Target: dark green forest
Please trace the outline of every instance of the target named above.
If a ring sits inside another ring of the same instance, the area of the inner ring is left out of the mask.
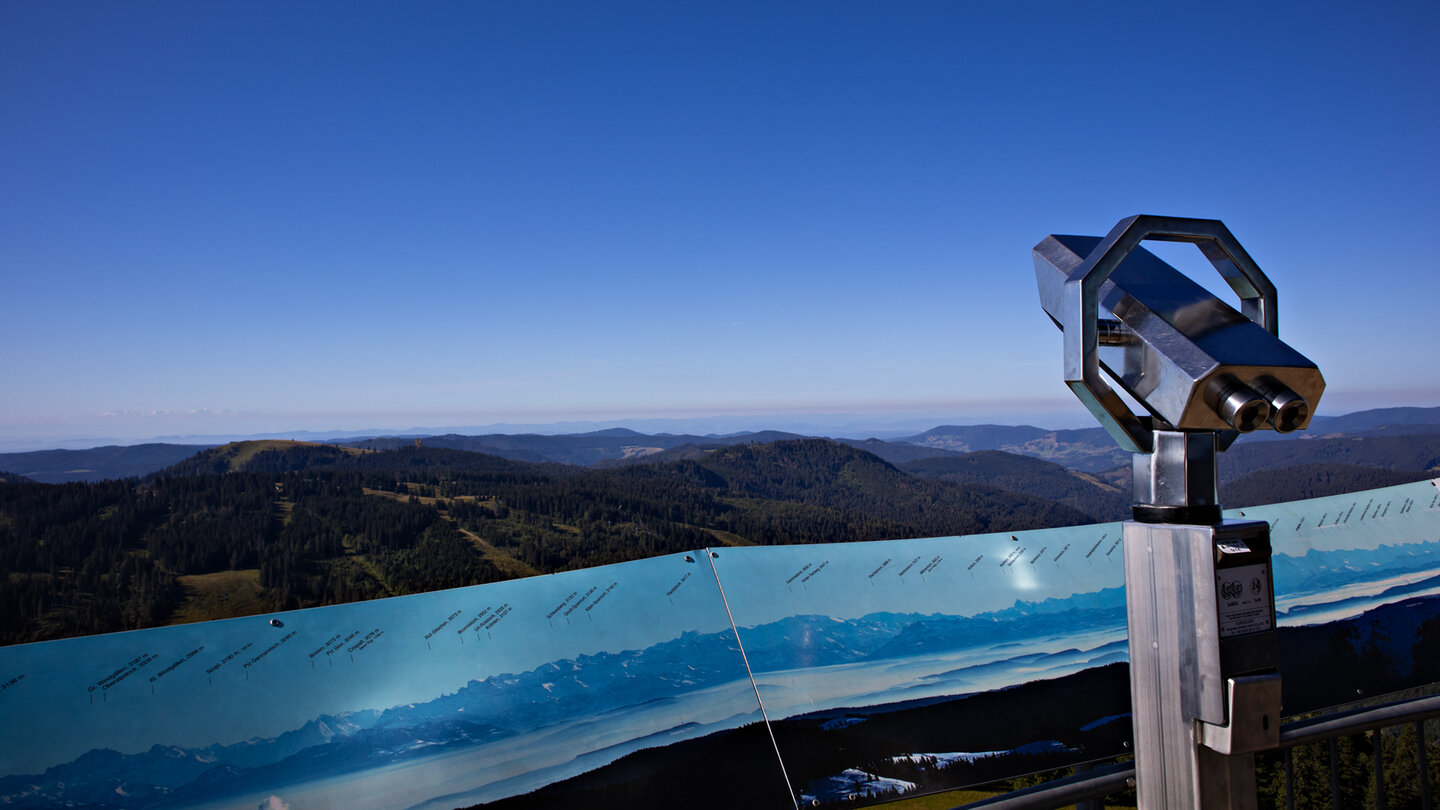
[[[1383,488],[1426,479],[1433,476],[1433,471],[1426,469],[1412,471],[1350,464],[1317,463],[1288,466],[1281,471],[1265,470],[1251,473],[1220,485],[1221,503],[1228,507],[1243,507],[1300,500],[1369,489]]]
[[[408,594],[611,563],[719,545],[836,542],[963,534],[1090,523],[1096,516],[1056,502],[986,486],[919,479],[863,451],[822,439],[723,447],[694,460],[610,469],[533,464],[453,449],[417,447],[378,451],[284,442],[244,443],[212,449],[145,479],[63,484],[5,483],[0,491],[0,643],[25,642]]]
[[[0,641],[16,643],[276,611],[421,592],[594,566],[714,546],[864,541],[1030,529],[1124,519],[1128,510],[1128,480],[1077,473],[1046,461],[991,450],[890,463],[856,446],[820,439],[680,447],[647,463],[583,467],[553,462],[528,462],[451,447],[389,442],[383,448],[256,440],[207,449],[148,477],[46,485],[11,476],[0,483]],[[1222,500],[1228,507],[1285,501],[1391,485],[1426,477],[1437,462],[1432,435],[1262,443],[1232,451],[1221,460]],[[1408,465],[1382,464],[1398,452],[1403,443]],[[1337,454],[1345,463],[1317,461]]]

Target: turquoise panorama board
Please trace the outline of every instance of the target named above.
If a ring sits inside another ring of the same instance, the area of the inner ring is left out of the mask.
[[[369,808],[738,806],[851,806],[1118,754],[1129,733],[1120,523],[1039,531],[878,542],[712,549],[524,580],[295,612],[0,648],[0,805],[13,808]],[[1440,489],[1430,482],[1226,513],[1270,522],[1283,654],[1287,627],[1314,630],[1360,621],[1407,642],[1421,622],[1440,621]],[[1392,670],[1409,672],[1402,648]]]

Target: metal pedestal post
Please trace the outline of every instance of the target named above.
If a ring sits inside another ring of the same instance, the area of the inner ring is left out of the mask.
[[[1203,611],[1215,612],[1215,584],[1209,561],[1218,531],[1254,531],[1269,528],[1263,523],[1230,524],[1223,527],[1126,522],[1123,531],[1125,560],[1133,722],[1139,807],[1145,810],[1185,808],[1256,808],[1256,786],[1252,753],[1221,753],[1205,745],[1207,726],[1233,729],[1232,721],[1247,723],[1229,704],[1230,677],[1222,679],[1216,623],[1204,620]],[[1279,714],[1258,724],[1278,732]],[[1274,676],[1273,692],[1278,699],[1278,676]]]
[[[1256,808],[1253,752],[1278,745],[1280,681],[1277,671],[1268,524],[1251,521],[1221,521],[1214,500],[1214,436],[1156,431],[1156,453],[1136,459],[1136,490],[1153,499],[1136,510],[1137,516],[1214,514],[1214,524],[1127,521],[1123,530],[1132,701],[1139,803],[1144,810],[1187,808]]]

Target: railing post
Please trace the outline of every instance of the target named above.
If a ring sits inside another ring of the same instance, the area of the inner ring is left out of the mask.
[[[1372,733],[1373,762],[1374,772],[1374,791],[1377,810],[1387,810],[1384,771],[1384,761],[1382,733],[1382,729],[1376,728]]]
[[[1294,792],[1294,772],[1293,749],[1285,748],[1283,754],[1285,781],[1285,804],[1286,810],[1294,810],[1295,805]]]
[[[1421,810],[1431,810],[1426,740],[1425,721],[1415,721],[1417,745],[1417,758],[1419,773],[1419,789],[1421,804]]]
[[[1075,805],[1075,810],[1105,810],[1104,805],[1103,797],[1096,799],[1088,799],[1077,801]],[[1084,763],[1076,767],[1076,776],[1082,775],[1092,770],[1094,766],[1090,763]]]
[[[1328,741],[1329,746],[1331,789],[1332,799],[1331,808],[1342,808],[1339,781],[1338,743],[1334,737]]]

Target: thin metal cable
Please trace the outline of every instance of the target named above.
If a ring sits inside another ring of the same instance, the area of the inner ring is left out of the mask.
[[[736,640],[739,651],[757,701],[766,730],[769,735],[779,765],[795,810],[799,810],[798,800],[791,785],[781,752],[761,697],[742,642],[719,576],[713,561],[716,557],[707,546],[704,552],[712,570],[726,613]]]

